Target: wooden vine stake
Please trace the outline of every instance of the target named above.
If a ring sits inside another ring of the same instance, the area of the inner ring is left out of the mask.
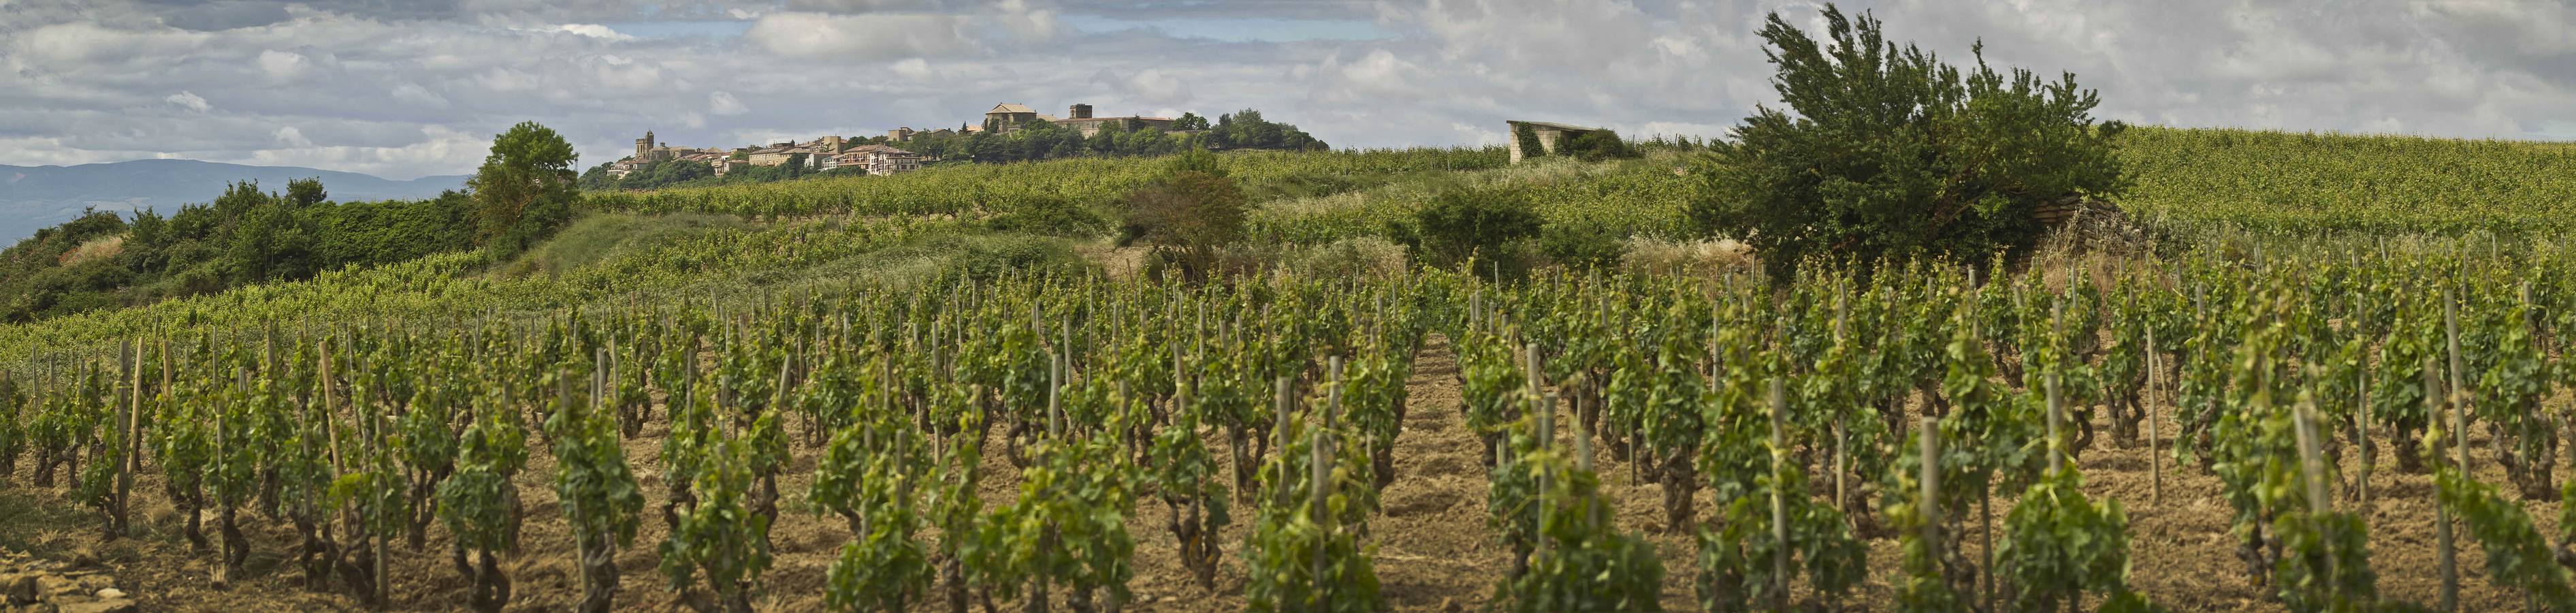
[[[1541,533],[1537,536],[1532,566],[1541,566],[1552,552],[1552,542],[1544,535],[1553,503],[1547,499],[1551,484],[1550,462],[1539,462],[1534,465],[1534,511],[1536,515],[1536,525]],[[1529,401],[1534,420],[1534,437],[1539,453],[1546,454],[1554,448],[1553,393],[1542,396],[1532,396]]]
[[[1326,520],[1329,516],[1329,500],[1332,488],[1331,471],[1334,458],[1333,449],[1335,443],[1330,431],[1333,416],[1337,412],[1340,395],[1340,357],[1332,357],[1328,372],[1330,379],[1326,393],[1327,401],[1322,418],[1314,428],[1310,453],[1311,493],[1310,520],[1318,526],[1327,526]],[[1328,550],[1332,529],[1319,531],[1319,540],[1313,552],[1312,570],[1309,578],[1318,593],[1317,602],[1326,602],[1320,595],[1331,583],[1325,580],[1329,559]]]
[[[2323,536],[2326,524],[2322,517],[2332,512],[2333,500],[2329,495],[2328,478],[2320,449],[2319,436],[2313,414],[2313,403],[2303,400],[2294,407],[2294,430],[2298,441],[2306,493],[2309,498],[2309,517],[2314,531]],[[2329,550],[2324,557],[2327,565],[2327,577],[2340,577],[2336,556]],[[2336,591],[2337,582],[2331,579],[2324,582],[2330,594]],[[2320,537],[2321,546],[2332,548],[2334,539]]]
[[[2144,408],[2148,429],[2147,444],[2151,473],[2151,505],[2161,510],[2161,486],[2160,431],[2161,411],[2156,392],[2159,387],[2159,355],[2157,351],[2153,325],[2147,325],[2145,336],[2145,354],[2147,377],[2144,393]]]
[[[2457,611],[2458,579],[2453,529],[2448,508],[2440,503],[2437,489],[2434,502],[2436,517],[2437,568],[2440,579],[2438,611]],[[2432,356],[2426,355],[2423,359],[2423,389],[2430,429],[2434,432],[2432,449],[2426,450],[2433,455],[2433,467],[2437,475],[2441,469],[2443,445],[2459,445],[2453,438],[2457,434],[2440,432],[2445,429],[2442,420],[2444,404],[2439,393],[2442,377],[2440,369]]]
[[[1937,420],[1929,416],[1919,417],[1918,428],[1918,439],[1921,461],[1919,482],[1920,492],[1917,505],[1922,524],[1922,540],[1936,565],[1942,559],[1940,532],[1940,507],[1938,494],[1940,477],[1939,460],[1939,433]]]
[[[2355,438],[2358,448],[2360,474],[2355,480],[2358,509],[2366,522],[2371,511],[2369,478],[2374,471],[2375,447],[2369,437],[2369,424],[2373,417],[2369,358],[2364,354],[2356,365],[2357,373],[2357,416],[2355,420]],[[2352,320],[2355,335],[2362,334],[2360,308],[2356,299]]]
[[[2458,466],[2464,476],[2470,470],[2465,413],[2471,401],[2463,383],[2467,375],[2463,360],[2458,320],[2457,301],[2452,289],[2445,287],[2443,297],[2445,320],[2450,368],[2448,379],[2450,404],[2455,418],[2458,440],[2454,449],[2458,459]]]
[[[2046,422],[2048,442],[2045,448],[2048,462],[2048,470],[2052,473],[2058,473],[2064,470],[2065,453],[2062,440],[2062,423],[2063,419],[2058,374],[2052,370],[2043,376],[2046,407]]]
[[[1786,395],[1784,379],[1774,376],[1769,385],[1770,446],[1772,481],[1770,501],[1772,518],[1772,535],[1775,545],[1773,560],[1773,609],[1779,611],[1788,611],[1790,577],[1789,573],[1791,548],[1788,537],[1786,494],[1782,482],[1787,470],[1787,452],[1784,433]]]

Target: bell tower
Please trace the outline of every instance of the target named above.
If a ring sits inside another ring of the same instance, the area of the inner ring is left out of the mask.
[[[635,141],[636,145],[634,156],[637,161],[645,161],[649,156],[651,150],[655,145],[655,138],[653,132],[649,130],[644,137]]]

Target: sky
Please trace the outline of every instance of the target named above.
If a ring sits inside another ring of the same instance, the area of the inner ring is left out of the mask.
[[[1818,29],[1820,3],[1770,0],[796,0],[745,2],[569,0],[0,0],[0,164],[41,166],[169,157],[354,171],[396,179],[471,172],[494,134],[529,119],[558,130],[579,149],[583,168],[623,156],[646,129],[675,146],[729,147],[831,135],[866,136],[897,127],[957,127],[999,102],[1020,102],[1050,114],[1086,102],[1105,115],[1208,116],[1253,107],[1341,148],[1500,144],[1507,118],[1613,127],[1628,136],[1721,136],[1757,106],[1778,103],[1756,31],[1767,13]],[[2576,9],[2564,0],[1885,0],[1842,3],[1885,20],[1888,35],[1961,63],[1980,39],[1989,63],[2075,77],[2102,94],[2097,116],[2136,123],[2554,140],[2576,139]]]

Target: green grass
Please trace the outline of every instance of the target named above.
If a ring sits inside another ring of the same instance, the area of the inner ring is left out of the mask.
[[[711,233],[743,229],[751,225],[734,216],[702,214],[643,215],[624,213],[597,213],[581,217],[549,239],[498,270],[511,274],[538,274],[557,275],[598,263],[623,254],[639,252],[704,236]]]

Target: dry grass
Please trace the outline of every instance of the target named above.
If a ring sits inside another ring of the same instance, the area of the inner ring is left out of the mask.
[[[58,264],[67,267],[95,260],[113,257],[121,253],[125,235],[114,235],[90,240],[58,257]]]
[[[1622,267],[1632,272],[1643,274],[1682,274],[1686,276],[1709,277],[1721,273],[1751,273],[1758,270],[1759,261],[1748,246],[1733,239],[1704,239],[1676,241],[1643,236],[1630,238],[1621,263]]]

